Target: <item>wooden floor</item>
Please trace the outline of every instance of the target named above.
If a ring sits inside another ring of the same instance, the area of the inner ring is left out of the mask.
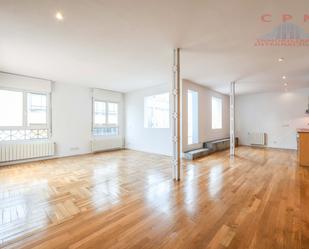
[[[120,249],[141,248],[178,248],[193,249],[197,248],[272,249],[280,248],[288,249],[309,248],[309,169],[296,166],[296,153],[292,151],[256,149],[239,147],[235,159],[229,159],[228,151],[214,154],[198,161],[185,163],[183,180],[179,182],[171,181],[171,166],[169,157],[155,155],[129,150],[45,161],[0,168],[0,248],[116,248]]]

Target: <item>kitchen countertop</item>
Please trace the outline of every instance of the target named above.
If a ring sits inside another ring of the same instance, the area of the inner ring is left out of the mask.
[[[300,133],[309,133],[309,129],[298,129],[297,132]]]

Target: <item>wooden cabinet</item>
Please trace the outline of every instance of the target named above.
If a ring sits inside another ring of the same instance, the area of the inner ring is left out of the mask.
[[[298,130],[298,160],[300,165],[303,166],[309,166],[309,129],[301,129],[303,130]]]

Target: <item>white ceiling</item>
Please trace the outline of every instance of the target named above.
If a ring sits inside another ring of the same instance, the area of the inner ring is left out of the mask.
[[[237,93],[247,93],[278,90],[284,90],[281,76],[286,74],[289,89],[309,86],[309,64],[308,47],[299,48],[275,47],[254,47],[254,43],[257,38],[270,32],[281,23],[280,15],[287,13],[294,15],[293,22],[309,34],[309,22],[303,23],[304,14],[308,8],[307,0],[279,0],[275,1],[265,0],[216,0],[210,1],[200,0],[41,0],[0,0],[0,70],[52,79],[56,81],[120,91],[124,92],[170,82],[171,78],[172,48],[182,47],[182,77],[222,92],[228,92],[229,82],[237,80]],[[270,23],[260,22],[260,16],[265,13],[271,13],[274,20]],[[55,20],[54,15],[57,10],[61,11],[65,18],[63,22]],[[283,64],[278,62],[279,57],[285,57]]]

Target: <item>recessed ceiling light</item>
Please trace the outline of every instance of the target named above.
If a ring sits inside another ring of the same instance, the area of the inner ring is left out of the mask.
[[[278,60],[279,62],[283,62],[284,60],[284,58],[279,58]]]
[[[58,11],[57,13],[56,11],[55,17],[57,20],[62,21],[64,18],[62,13]]]
[[[282,78],[284,81],[287,77],[286,76],[282,76]]]
[[[284,83],[285,88],[288,84],[289,83]]]

